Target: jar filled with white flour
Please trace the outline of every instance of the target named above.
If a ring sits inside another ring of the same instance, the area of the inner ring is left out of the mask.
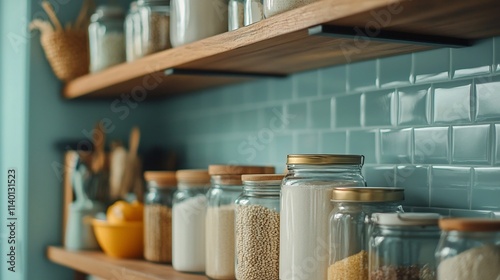
[[[472,279],[491,280],[496,280],[500,279],[500,220],[463,218],[449,218],[439,220],[439,225],[442,231],[441,237],[436,254],[438,265],[438,280],[468,280]]]
[[[281,195],[280,244],[280,280],[326,280],[329,261],[329,216],[334,207],[330,201],[334,187],[365,187],[366,183],[361,173],[361,169],[364,162],[364,155],[335,155],[321,154],[305,155],[288,155],[287,162],[288,173],[285,177],[282,184]]]
[[[297,8],[317,1],[319,0],[264,0],[264,13],[266,18]]]
[[[243,188],[241,177],[242,174],[271,174],[275,171],[274,167],[255,166],[215,165],[209,165],[209,172],[212,182],[212,186],[207,193],[208,203],[206,219],[206,275],[212,279],[228,280],[235,279],[235,201],[242,192]]]
[[[178,185],[178,189],[174,195],[172,214],[172,265],[175,270],[186,272],[201,273],[205,271],[205,220],[207,199],[206,198],[206,192],[210,186],[210,177],[207,170],[178,170],[176,174]]]

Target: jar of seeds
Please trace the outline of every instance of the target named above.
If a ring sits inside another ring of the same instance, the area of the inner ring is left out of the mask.
[[[138,0],[137,4],[138,6],[138,12],[140,16],[140,28],[141,48],[138,53],[140,57],[171,48],[170,41],[170,0]]]
[[[209,167],[209,174],[211,175],[212,185],[207,194],[208,204],[206,219],[206,275],[211,279],[235,279],[235,201],[240,195],[243,189],[243,185],[241,179],[241,174],[271,174],[275,172],[274,167],[256,166],[211,165]]]
[[[129,62],[133,61],[139,57],[141,51],[140,16],[138,12],[137,2],[135,1],[130,3],[129,11],[125,19],[124,27],[125,29],[126,53],[126,61]]]
[[[228,7],[228,30],[230,31],[235,30],[244,26],[244,17],[245,13],[244,8],[244,0],[229,0]]]
[[[279,251],[280,203],[280,192],[281,182],[284,176],[283,174],[261,174],[259,175],[242,175],[242,180],[244,185],[242,195],[236,200],[235,219],[235,223],[236,268],[236,279],[241,280],[256,280],[260,279],[273,280],[279,280]]]
[[[244,25],[247,26],[257,22],[264,19],[263,0],[245,0],[244,21]]]
[[[90,53],[90,72],[98,72],[114,65],[119,64],[125,61],[125,39],[123,27],[124,17],[124,11],[118,6],[112,6],[102,5],[97,8],[95,12],[91,17],[91,22],[88,28]]]
[[[147,184],[148,191],[145,197],[144,210],[144,258],[149,261],[161,263],[170,263],[172,260],[172,215],[173,197],[176,190],[177,181],[176,180],[176,173],[172,171],[149,171],[144,174]]]

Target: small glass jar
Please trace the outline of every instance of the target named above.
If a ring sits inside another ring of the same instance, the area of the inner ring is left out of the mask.
[[[264,13],[266,18],[297,8],[317,1],[319,0],[264,0]]]
[[[124,27],[125,31],[126,51],[126,61],[129,62],[133,61],[138,58],[141,50],[140,48],[141,44],[140,23],[140,15],[138,12],[137,2],[133,0],[130,4],[129,11],[125,19]]]
[[[140,16],[140,31],[141,45],[137,58],[146,56],[150,54],[171,48],[170,39],[170,0],[138,0],[137,4],[138,6],[138,12]]]
[[[496,280],[500,279],[500,220],[463,218],[449,218],[439,220],[439,225],[442,231],[440,241],[436,253],[436,257],[438,264],[438,280],[468,280],[472,279],[491,280]]]
[[[368,240],[370,236],[372,228],[371,223],[371,216],[374,212],[393,213],[403,213],[401,203],[404,199],[404,189],[400,188],[334,188],[331,200],[334,208],[330,216],[330,265],[328,269],[328,280],[368,279]]]
[[[242,180],[244,185],[243,192],[236,201],[235,218],[236,273],[236,279],[241,280],[266,279],[267,280],[279,280],[279,260],[280,194],[281,182],[284,176],[283,174],[261,174],[257,175],[242,175]]]
[[[438,225],[439,214],[430,213],[376,213],[371,216],[375,226],[370,239],[369,258],[369,280],[403,280],[407,279],[422,280],[436,280],[434,253],[438,244],[440,231]]]
[[[235,279],[235,201],[242,192],[243,186],[241,179],[241,174],[269,174],[274,173],[274,167],[254,166],[209,165],[209,174],[211,175],[212,185],[207,194],[208,204],[206,219],[206,275],[212,279]]]
[[[264,19],[264,15],[263,0],[245,0],[244,21],[244,25],[247,26],[257,22]]]
[[[186,272],[201,273],[205,271],[205,224],[206,206],[207,202],[206,193],[210,185],[210,177],[207,170],[180,170],[176,172],[176,176],[178,183],[178,189],[174,195],[172,219],[173,224],[172,231],[172,265],[175,270]]]
[[[119,6],[107,6],[103,5],[98,7],[95,12],[91,17],[91,22],[88,28],[89,38],[90,60],[90,72],[95,73],[117,64],[125,62],[125,40],[123,27],[124,17],[124,12]]]
[[[171,0],[172,13],[171,22],[171,40],[172,46],[176,47],[190,43],[228,31],[228,0]]]
[[[332,190],[336,187],[365,187],[366,183],[361,173],[361,169],[364,162],[364,156],[358,155],[334,155],[321,154],[317,155],[288,155],[287,162],[288,173],[283,180],[281,192],[280,247],[280,279],[295,280],[310,280],[327,279],[327,275],[329,260],[329,217],[334,207],[330,202]]]
[[[228,5],[228,30],[230,31],[235,30],[244,26],[245,12],[245,7],[244,0],[229,0]]]
[[[144,210],[144,258],[149,261],[161,263],[170,263],[172,260],[172,215],[173,197],[176,190],[177,180],[176,182],[175,172],[171,171],[149,171],[144,173],[147,184],[148,191],[145,197]]]

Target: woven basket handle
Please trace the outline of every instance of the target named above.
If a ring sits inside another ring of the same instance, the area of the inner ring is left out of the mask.
[[[42,4],[42,6],[45,11],[54,25],[56,31],[62,31],[63,29],[63,28],[55,13],[53,8],[51,4],[47,1],[43,1]]]

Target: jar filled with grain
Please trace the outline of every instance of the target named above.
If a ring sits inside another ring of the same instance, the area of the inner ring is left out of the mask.
[[[304,155],[288,155],[287,162],[288,172],[282,183],[281,195],[280,244],[280,279],[295,280],[322,280],[327,279],[327,275],[329,260],[329,216],[334,208],[330,201],[333,188],[338,187],[364,187],[366,184],[361,172],[365,156],[357,155],[302,154]]]
[[[317,1],[319,0],[264,0],[264,13],[266,18],[297,8]]]
[[[374,212],[393,213],[403,213],[401,203],[404,199],[404,189],[398,188],[343,188],[334,188],[331,200],[334,209],[330,215],[330,265],[328,269],[328,280],[339,280],[368,279],[368,240],[372,231],[371,216]]]
[[[118,6],[106,5],[102,5],[97,8],[95,12],[91,17],[91,22],[88,28],[90,56],[90,72],[95,73],[115,65],[125,62],[125,39],[123,27],[124,17],[124,12],[122,8]]]
[[[206,192],[210,186],[210,177],[207,170],[180,170],[176,172],[176,176],[178,183],[178,189],[174,195],[172,220],[173,224],[172,233],[172,265],[175,270],[186,272],[201,273],[205,272],[205,222],[207,198],[206,197]]]
[[[244,25],[247,26],[257,22],[264,19],[264,15],[263,0],[245,0],[244,21]]]
[[[467,279],[496,280],[500,279],[500,220],[469,218],[448,218],[439,220],[439,225],[442,231],[441,237],[436,253],[436,257],[438,264],[438,280],[463,280]]]
[[[436,264],[434,255],[439,239],[440,231],[438,225],[439,214],[430,213],[376,213],[371,216],[375,227],[370,238],[369,259],[369,274],[370,280],[402,280],[406,279],[419,280],[436,280]]]
[[[140,18],[140,29],[141,47],[138,57],[143,57],[147,55],[171,48],[170,39],[170,0],[138,0],[137,4],[138,6],[138,11]]]
[[[235,227],[236,265],[235,269],[236,273],[236,279],[241,280],[253,280],[258,279],[275,280],[279,280],[279,258],[280,194],[281,182],[284,176],[283,174],[261,174],[257,175],[242,175],[242,180],[244,185],[243,192],[236,201],[235,218]]]
[[[209,172],[211,176],[212,185],[207,194],[208,204],[206,219],[206,275],[212,279],[235,279],[235,200],[241,195],[243,188],[243,184],[241,179],[241,175],[246,174],[273,174],[275,171],[274,167],[256,166],[214,165],[209,165]]]
[[[149,261],[161,263],[170,263],[172,260],[172,215],[173,197],[176,190],[177,183],[176,178],[176,173],[172,171],[149,171],[144,173],[147,184],[148,191],[145,197],[144,210],[144,258]]]
[[[235,30],[244,26],[245,13],[245,9],[244,0],[229,0],[228,5],[228,30],[230,31]]]
[[[141,51],[141,37],[140,26],[141,22],[140,19],[140,15],[138,11],[137,2],[135,1],[130,3],[129,11],[125,19],[124,27],[125,31],[126,51],[126,61],[130,62],[140,57]]]

